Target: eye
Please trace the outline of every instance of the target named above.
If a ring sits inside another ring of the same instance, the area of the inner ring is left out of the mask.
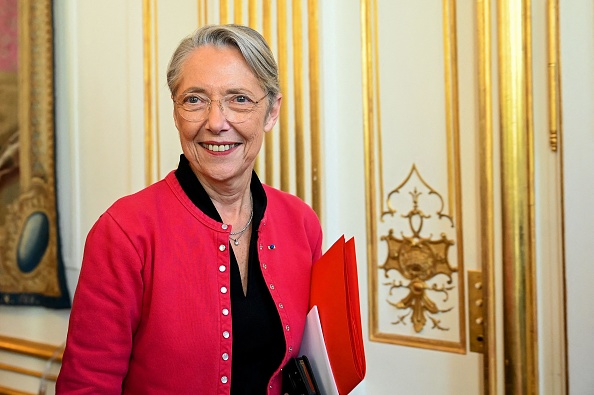
[[[205,103],[206,101],[202,98],[199,96],[191,94],[187,94],[189,95],[184,96],[182,100],[182,103],[185,104],[189,104],[193,105],[196,104]]]
[[[230,104],[245,105],[253,104],[254,102],[249,96],[245,95],[234,95],[229,98],[228,101]]]

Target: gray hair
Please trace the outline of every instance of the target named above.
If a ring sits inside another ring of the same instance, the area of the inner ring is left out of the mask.
[[[262,35],[249,27],[235,24],[210,25],[199,28],[191,35],[182,40],[173,54],[167,70],[167,84],[173,97],[180,83],[182,67],[189,55],[196,49],[202,46],[209,45],[220,47],[234,47],[238,49],[257,78],[262,88],[266,91],[270,107],[280,92],[278,68],[271,50]]]

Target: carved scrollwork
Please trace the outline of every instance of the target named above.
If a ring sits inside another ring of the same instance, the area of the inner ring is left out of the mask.
[[[440,194],[432,188],[422,179],[414,164],[410,173],[403,183],[388,194],[387,201],[388,211],[382,213],[382,221],[385,214],[394,215],[397,211],[390,201],[393,195],[398,193],[407,186],[413,175],[417,176],[421,185],[413,187],[409,193],[412,199],[412,208],[401,217],[408,220],[409,234],[401,233],[400,237],[395,236],[393,229],[389,229],[388,234],[379,238],[387,243],[387,256],[383,264],[378,267],[384,271],[385,278],[391,278],[390,271],[396,270],[404,280],[394,279],[382,285],[390,287],[387,303],[395,307],[399,310],[405,310],[405,314],[399,314],[393,325],[406,324],[406,319],[410,314],[410,319],[416,332],[421,332],[426,325],[428,318],[433,324],[432,329],[448,331],[434,315],[451,311],[453,307],[441,308],[433,298],[433,294],[438,293],[443,294],[443,303],[449,299],[449,292],[454,289],[452,275],[458,270],[451,266],[448,260],[448,249],[455,244],[445,233],[441,233],[439,238],[434,238],[431,234],[423,236],[423,227],[426,221],[434,219],[431,214],[426,214],[419,206],[419,199],[424,193],[417,188],[422,187],[426,188],[427,195],[439,199],[438,208],[435,213],[437,221],[448,220],[448,225],[453,227],[453,222],[450,216],[443,213],[444,205]],[[407,295],[399,300],[390,299],[394,291],[403,287],[408,290]]]

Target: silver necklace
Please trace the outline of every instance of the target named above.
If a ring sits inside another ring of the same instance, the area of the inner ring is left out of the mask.
[[[253,203],[251,195],[250,194],[250,199],[252,202],[252,207],[249,219],[245,226],[239,231],[230,233],[229,239],[232,240],[234,245],[237,246],[239,245],[239,240],[246,230],[247,230],[251,223],[253,218]],[[232,236],[237,236],[236,238],[230,237]]]

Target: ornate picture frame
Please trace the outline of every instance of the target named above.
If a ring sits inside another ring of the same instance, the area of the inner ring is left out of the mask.
[[[12,10],[12,16],[16,18],[16,54],[17,60],[16,92],[11,93],[10,84],[0,87],[0,99],[4,116],[0,125],[0,168],[3,172],[0,178],[0,305],[38,305],[55,308],[70,308],[70,298],[67,290],[63,263],[61,257],[58,228],[56,193],[54,119],[53,17],[51,0],[20,1],[16,0],[2,0],[4,10]],[[15,30],[9,19],[4,28]]]

